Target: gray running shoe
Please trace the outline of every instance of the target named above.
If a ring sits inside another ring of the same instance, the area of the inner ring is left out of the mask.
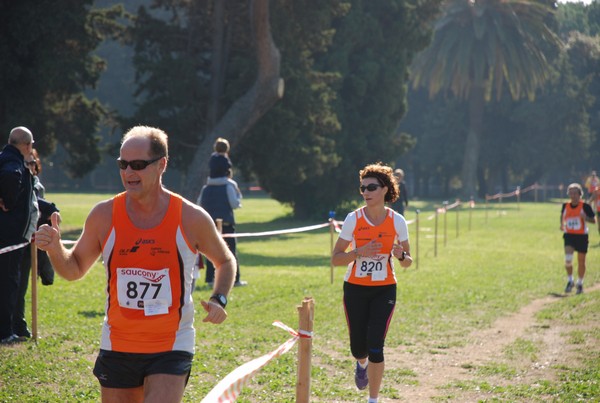
[[[569,281],[566,286],[565,291],[565,293],[569,293],[571,292],[573,287],[574,287],[574,283],[573,281]]]
[[[364,368],[364,369],[360,366],[358,362],[356,364],[355,377],[355,381],[356,385],[359,390],[364,390],[368,385],[368,381],[367,368]]]

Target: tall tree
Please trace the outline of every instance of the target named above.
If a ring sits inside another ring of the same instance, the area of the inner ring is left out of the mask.
[[[229,108],[219,120],[215,127],[206,135],[195,151],[188,173],[186,184],[187,197],[195,197],[199,192],[208,173],[208,167],[206,163],[206,156],[211,154],[213,144],[217,137],[225,137],[233,144],[237,143],[260,118],[278,101],[283,97],[284,89],[284,81],[280,74],[280,53],[271,34],[269,0],[251,0],[249,9],[252,43],[256,59],[256,78],[246,92],[233,102]]]
[[[0,133],[8,133],[11,127],[24,124],[32,130],[36,139],[36,146],[43,155],[49,155],[59,142],[67,152],[66,168],[74,177],[80,177],[92,170],[100,158],[97,134],[101,120],[110,117],[106,108],[97,101],[87,98],[85,90],[94,87],[101,73],[106,67],[104,62],[93,53],[103,39],[107,37],[117,38],[121,31],[121,26],[115,21],[125,15],[121,6],[94,10],[92,0],[74,2],[69,0],[45,1],[0,1]]]
[[[284,86],[280,73],[280,54],[271,35],[269,0],[262,0],[226,2],[222,0],[201,1],[155,0],[151,5],[152,12],[140,8],[132,35],[136,54],[134,60],[137,72],[139,107],[134,116],[123,121],[124,128],[141,121],[161,127],[172,135],[172,162],[175,167],[187,173],[184,194],[191,199],[196,199],[208,173],[207,158],[211,153],[214,140],[218,137],[226,137],[234,146],[256,122],[283,96]]]
[[[272,8],[273,34],[282,50],[281,73],[286,81],[286,96],[266,114],[244,138],[235,154],[244,170],[255,174],[261,185],[276,199],[292,206],[297,217],[307,217],[319,214],[322,218],[324,209],[331,205],[332,194],[328,185],[324,185],[333,169],[338,165],[341,158],[335,140],[340,129],[340,124],[332,104],[336,96],[335,87],[340,80],[339,74],[316,70],[315,58],[329,50],[334,32],[331,27],[333,17],[342,17],[347,9],[347,4],[335,1],[291,0],[280,2]]]
[[[241,2],[162,0],[153,2],[170,13],[157,19],[140,12],[134,32],[140,101],[140,107],[132,120],[158,124],[172,134],[174,165],[187,171],[185,191],[187,196],[194,198],[204,182],[207,172],[206,157],[211,154],[213,141],[219,136],[228,138],[232,144],[232,154],[249,175],[253,174],[274,197],[293,206],[296,215],[305,217],[325,214],[343,200],[355,194],[356,175],[348,175],[367,163],[377,160],[392,161],[413,144],[404,136],[396,136],[395,129],[405,110],[407,68],[415,54],[429,42],[431,31],[427,23],[432,19],[440,0],[412,2],[403,0],[351,1],[334,0],[269,2],[262,0]],[[196,35],[190,35],[191,26],[196,26]],[[286,82],[283,99],[283,78]]]
[[[464,197],[475,195],[485,103],[495,94],[497,100],[502,97],[503,87],[507,87],[514,100],[526,96],[532,101],[537,91],[550,76],[549,60],[546,56],[547,50],[560,45],[560,41],[548,24],[554,9],[540,2],[525,0],[449,0],[445,5],[443,14],[436,23],[433,44],[416,58],[412,71],[412,80],[415,87],[423,86],[429,89],[430,96],[434,96],[440,92],[450,92],[460,98],[469,100],[469,128],[465,144],[462,171],[462,193]]]

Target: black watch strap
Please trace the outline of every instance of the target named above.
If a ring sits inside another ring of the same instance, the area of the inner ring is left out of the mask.
[[[227,304],[227,298],[225,295],[217,293],[215,293],[209,298],[215,301],[223,308],[225,308]]]

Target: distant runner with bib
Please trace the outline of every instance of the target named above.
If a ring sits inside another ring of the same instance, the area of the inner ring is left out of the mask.
[[[583,193],[581,185],[577,183],[573,183],[568,186],[567,194],[570,198],[570,202],[562,204],[560,230],[564,232],[565,267],[568,275],[568,281],[565,289],[565,293],[571,292],[574,285],[573,270],[573,261],[574,251],[577,251],[578,265],[578,278],[576,286],[577,294],[583,293],[583,281],[586,270],[586,257],[589,242],[587,222],[596,223],[594,212],[591,206],[581,200]]]
[[[399,189],[392,168],[378,163],[369,165],[360,171],[360,192],[365,202],[365,206],[348,214],[345,220],[339,237],[332,253],[332,263],[337,266],[344,265],[348,266],[344,281],[344,305],[350,336],[351,353],[357,361],[355,371],[355,382],[358,389],[362,390],[369,386],[369,403],[377,403],[384,370],[384,355],[383,351],[386,334],[394,311],[396,299],[396,279],[394,269],[394,258],[398,259],[401,266],[407,269],[412,263],[409,244],[407,224],[404,217],[384,205],[393,202],[399,197]]]
[[[107,297],[100,349],[93,372],[100,382],[102,402],[180,402],[190,374],[195,346],[194,309],[192,298],[193,269],[197,252],[207,256],[217,267],[213,293],[208,302],[200,301],[207,314],[203,321],[218,324],[226,319],[226,297],[232,287],[236,268],[235,258],[217,231],[213,221],[206,211],[163,187],[162,180],[168,161],[168,137],[162,130],[138,125],[124,135],[117,163],[125,192],[97,204],[87,217],[82,234],[71,250],[61,244],[57,212],[52,215],[52,226],[42,225],[34,237],[37,246],[48,253],[56,272],[67,280],[82,279],[101,254],[107,277]]]

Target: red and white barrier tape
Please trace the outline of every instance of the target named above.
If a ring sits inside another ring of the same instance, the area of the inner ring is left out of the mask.
[[[293,337],[289,339],[275,350],[263,356],[246,363],[236,369],[230,373],[217,384],[200,403],[226,403],[235,402],[241,390],[258,371],[272,360],[284,354],[292,348],[299,338],[312,338],[312,332],[302,331],[304,330],[295,331],[284,324],[277,321],[272,324],[289,332]]]
[[[24,242],[24,243],[13,245],[6,247],[0,249],[0,254],[8,253],[9,252],[25,247],[31,243],[28,242]],[[75,244],[76,242],[77,241],[65,240],[61,240],[62,243],[66,245],[69,244]]]
[[[28,242],[24,242],[26,243],[16,244],[18,245],[13,245],[0,249],[0,254],[2,254],[10,252],[24,247],[28,245],[30,243]]]

